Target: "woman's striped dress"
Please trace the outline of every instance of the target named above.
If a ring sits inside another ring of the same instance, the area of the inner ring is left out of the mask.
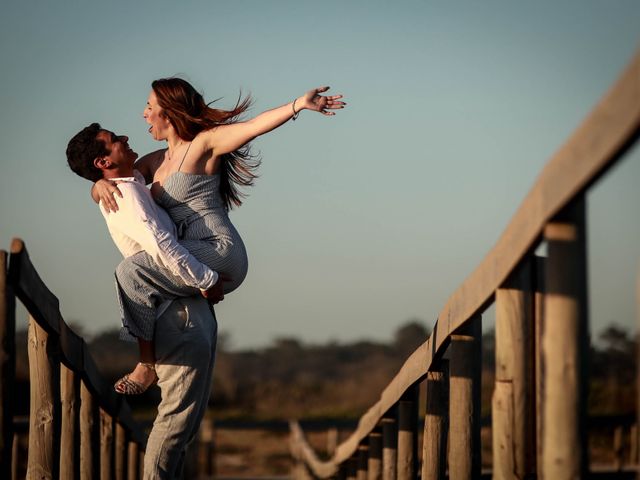
[[[239,234],[230,221],[219,192],[220,175],[206,175],[186,173],[178,171],[170,175],[163,184],[164,190],[156,200],[169,214],[178,227],[178,241],[197,259],[219,273],[230,277],[233,281],[224,283],[225,294],[235,290],[242,282],[247,274],[248,262],[245,247]],[[136,337],[152,341],[156,316],[160,307],[164,302],[175,298],[200,294],[198,289],[187,286],[167,269],[157,264],[146,252],[142,251],[124,259],[116,268],[116,284],[123,322],[121,338],[131,340]]]

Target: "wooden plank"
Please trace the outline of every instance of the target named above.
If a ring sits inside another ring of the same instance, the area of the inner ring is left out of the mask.
[[[534,278],[535,291],[534,304],[534,316],[535,344],[534,348],[535,356],[535,392],[536,424],[536,472],[542,472],[542,454],[543,396],[544,385],[542,345],[542,336],[543,320],[545,264],[546,259],[542,257],[535,257]]]
[[[543,424],[543,477],[558,480],[587,478],[588,452],[585,422],[587,390],[586,361],[589,346],[587,316],[587,293],[585,207],[583,197],[559,213],[545,229],[545,239],[548,245],[548,255],[546,266],[543,339],[544,371]]]
[[[30,390],[29,441],[27,473],[27,478],[54,479],[58,478],[58,473],[60,449],[60,383],[59,360],[57,356],[57,346],[55,337],[49,334],[31,317],[29,317],[28,346]]]
[[[424,424],[422,476],[422,480],[437,480],[445,478],[447,466],[447,447],[449,400],[449,361],[443,359],[435,369],[427,374],[426,397],[426,408]]]
[[[135,442],[130,440],[128,443],[127,468],[127,480],[136,480],[137,475],[139,470],[138,462],[139,456],[139,445]]]
[[[396,480],[397,476],[397,463],[398,459],[397,454],[397,430],[397,422],[394,416],[389,415],[381,419],[382,431],[383,452],[382,459],[382,480]]]
[[[11,254],[9,270],[9,277],[16,294],[30,313],[48,333],[59,333],[59,325],[61,318],[58,300],[41,279],[31,262],[23,241],[17,238],[13,238],[11,246]]]
[[[524,261],[496,292],[496,347],[495,352],[496,368],[494,408],[492,416],[494,424],[493,433],[501,438],[494,438],[494,446],[501,445],[500,449],[494,449],[494,464],[511,465],[514,469],[506,476],[520,478],[535,474],[536,469],[535,432],[535,387],[534,326],[533,274],[531,261]],[[501,396],[508,392],[514,397],[509,400]],[[500,413],[508,416],[509,425],[506,418],[499,418]],[[509,384],[503,389],[499,383]],[[500,456],[511,456],[507,460]]]
[[[127,448],[126,431],[122,424],[116,421],[115,428],[115,444],[114,448],[115,458],[115,480],[126,480],[127,466]]]
[[[11,472],[14,430],[13,425],[15,381],[15,300],[11,286],[7,281],[8,256],[6,251],[0,249],[0,478],[10,478]]]
[[[19,476],[18,472],[19,468],[19,434],[16,432],[14,432],[12,448],[11,467],[11,480],[18,480]]]
[[[469,480],[479,478],[481,465],[480,450],[480,397],[481,353],[481,319],[478,315],[470,323],[451,336],[449,367],[450,371],[449,451],[448,462],[450,478],[458,480]]]
[[[198,474],[208,476],[213,475],[213,453],[214,431],[213,419],[211,417],[207,417],[202,420],[199,431],[198,440]]]
[[[368,468],[368,480],[382,480],[382,433],[379,431],[374,431],[369,436],[369,445]]]
[[[357,455],[357,467],[356,480],[367,480],[368,476],[368,467],[369,447],[366,445],[362,445],[358,448]]]
[[[492,401],[492,440],[493,462],[493,478],[497,480],[511,480],[517,478],[525,478],[516,476],[516,455],[513,436],[515,432],[514,425],[514,410],[513,403],[514,399],[513,386],[510,382],[502,381],[496,381]]]
[[[623,426],[617,426],[614,430],[613,444],[614,460],[613,465],[613,469],[617,471],[622,471],[624,463],[623,451]]]
[[[348,459],[346,463],[347,463],[347,480],[357,480],[357,465],[358,463],[357,458],[353,457],[349,459]]]
[[[141,448],[139,449],[138,458],[139,471],[138,474],[138,479],[144,479],[144,459],[145,451]],[[213,475],[214,471],[211,471],[212,475]]]
[[[60,478],[72,480],[79,478],[79,457],[80,443],[79,420],[80,396],[80,385],[79,376],[61,363],[60,368],[61,414],[60,467]]]
[[[327,431],[327,454],[332,457],[335,453],[339,438],[338,429],[336,428],[329,428]]]
[[[113,418],[109,413],[102,409],[99,410],[100,420],[100,480],[111,480],[114,476],[114,471],[115,463],[113,447],[114,441],[114,422]]]
[[[100,452],[99,447],[99,429],[98,406],[86,384],[82,381],[80,387],[81,404],[80,405],[80,480],[93,480],[99,477],[99,456]]]
[[[398,407],[398,452],[397,475],[398,480],[412,480],[417,478],[417,438],[418,434],[417,430],[418,422],[417,415],[418,409],[419,385],[415,385],[410,387],[400,401]]]

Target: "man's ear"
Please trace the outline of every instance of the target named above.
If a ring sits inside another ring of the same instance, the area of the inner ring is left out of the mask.
[[[111,166],[111,164],[110,160],[106,157],[96,157],[93,162],[94,166],[100,170],[107,169]]]

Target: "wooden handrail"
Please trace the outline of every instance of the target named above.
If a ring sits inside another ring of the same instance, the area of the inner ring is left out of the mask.
[[[451,335],[492,303],[496,292],[512,272],[532,251],[539,242],[545,225],[558,213],[583,193],[634,144],[640,134],[640,53],[638,51],[620,77],[568,140],[548,162],[494,247],[479,265],[450,296],[440,313],[431,335],[406,361],[397,374],[384,390],[379,399],[360,419],[357,428],[349,438],[337,447],[335,455],[328,461],[320,461],[306,442],[296,423],[292,422],[293,438],[305,443],[299,448],[307,464],[317,476],[324,478],[337,472],[338,466],[354,455],[360,445],[385,415],[411,386],[424,378],[447,348]]]
[[[66,367],[80,375],[86,386],[97,400],[99,406],[131,432],[131,439],[143,446],[146,442],[146,436],[133,418],[129,405],[115,392],[110,383],[101,376],[84,340],[72,331],[64,321],[60,312],[58,300],[41,279],[30,259],[23,241],[17,238],[12,240],[8,274],[8,281],[12,286],[16,295],[25,306],[30,314],[44,330],[59,337],[60,359]]]

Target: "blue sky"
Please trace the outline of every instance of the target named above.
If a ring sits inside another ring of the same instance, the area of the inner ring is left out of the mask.
[[[448,297],[492,247],[547,160],[569,136],[640,47],[640,3],[633,1],[496,2],[386,1],[351,2],[257,1],[217,2],[46,2],[42,0],[5,4],[0,22],[2,174],[0,178],[0,242],[7,249],[12,236],[22,236],[42,277],[60,300],[63,316],[92,332],[119,325],[112,275],[119,258],[97,208],[89,198],[90,184],[69,172],[63,152],[70,137],[93,120],[128,137],[139,154],[162,147],[148,135],[141,113],[153,78],[180,74],[222,106],[231,106],[241,91],[255,97],[252,115],[287,102],[314,86],[331,85],[331,92],[344,94],[349,107],[331,119],[305,111],[299,119],[253,142],[263,161],[259,178],[244,205],[230,215],[246,242],[251,268],[245,284],[218,307],[221,329],[229,333],[236,348],[265,345],[277,336],[295,336],[311,342],[365,338],[386,340],[399,325],[414,317],[431,326]],[[612,321],[633,327],[640,248],[640,222],[635,208],[639,204],[640,156],[636,147],[589,195],[589,225],[591,316],[594,331]]]

